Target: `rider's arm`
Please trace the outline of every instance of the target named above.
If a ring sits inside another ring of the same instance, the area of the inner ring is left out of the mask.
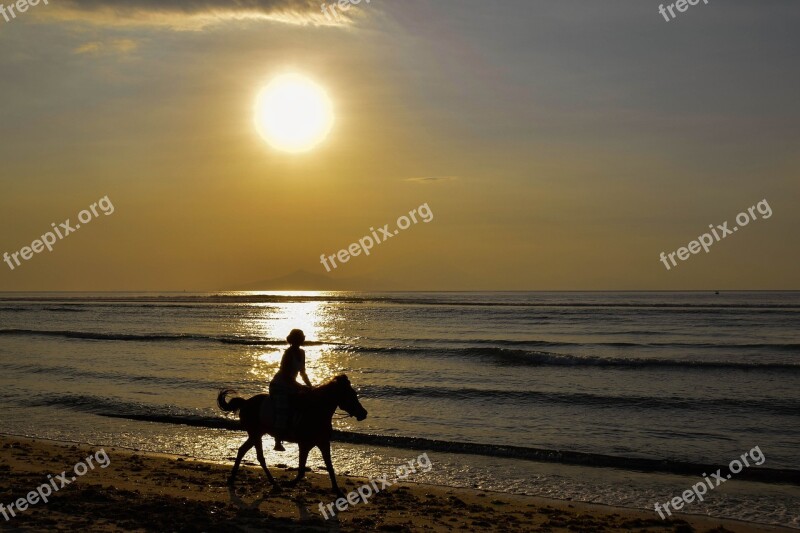
[[[300,350],[300,354],[298,358],[298,363],[300,368],[299,373],[304,382],[308,387],[312,387],[312,384],[310,380],[307,375],[305,367],[305,354],[304,350]]]

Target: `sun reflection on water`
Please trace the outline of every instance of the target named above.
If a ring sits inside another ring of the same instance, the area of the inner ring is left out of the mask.
[[[313,384],[318,384],[339,373],[346,372],[341,357],[333,354],[333,350],[343,339],[339,329],[340,315],[336,308],[336,303],[322,299],[311,301],[293,301],[250,304],[256,313],[243,320],[238,329],[242,334],[271,341],[283,341],[292,329],[301,329],[305,333],[306,339],[305,351],[307,372]],[[253,365],[248,372],[258,380],[267,383],[278,370],[282,355],[288,345],[266,345],[253,351]],[[324,297],[333,293],[313,291],[275,291],[261,294],[303,299]]]

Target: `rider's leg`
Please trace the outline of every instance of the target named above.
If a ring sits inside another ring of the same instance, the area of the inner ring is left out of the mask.
[[[277,451],[286,451],[282,444],[283,436],[285,434],[286,428],[284,424],[276,424],[275,433],[274,437],[275,441],[274,450]]]
[[[274,395],[275,405],[275,442],[274,451],[286,451],[282,443],[282,437],[288,429],[288,395],[282,392]]]

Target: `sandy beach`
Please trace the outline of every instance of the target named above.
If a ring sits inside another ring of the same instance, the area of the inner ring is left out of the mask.
[[[331,503],[333,498],[326,472],[312,472],[298,487],[272,491],[259,467],[249,464],[243,468],[234,491],[227,489],[226,480],[230,465],[131,450],[2,436],[0,440],[0,504],[10,505],[65,470],[71,477],[74,466],[104,448],[110,462],[105,469],[97,466],[53,494],[47,503],[40,502],[6,521],[0,516],[0,529],[12,531],[71,530],[100,531],[332,531],[574,531],[777,532],[791,529],[691,516],[665,522],[646,511],[466,489],[414,484],[398,484],[326,521],[319,511],[319,503]],[[360,486],[367,480],[340,475],[340,484],[346,493]],[[292,468],[282,465],[269,465],[283,483],[293,476]]]

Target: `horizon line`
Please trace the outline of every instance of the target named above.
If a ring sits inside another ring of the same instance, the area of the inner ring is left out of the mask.
[[[259,293],[282,292],[365,293],[496,293],[503,292],[510,293],[543,292],[560,293],[600,293],[615,292],[620,293],[631,292],[673,293],[710,292],[716,293],[747,292],[800,292],[800,289],[585,289],[484,289],[476,290],[472,289],[442,290],[369,290],[291,289],[255,290],[175,290],[168,290],[24,290],[4,291],[0,290],[0,294],[39,293],[190,293],[194,294],[203,293]]]

